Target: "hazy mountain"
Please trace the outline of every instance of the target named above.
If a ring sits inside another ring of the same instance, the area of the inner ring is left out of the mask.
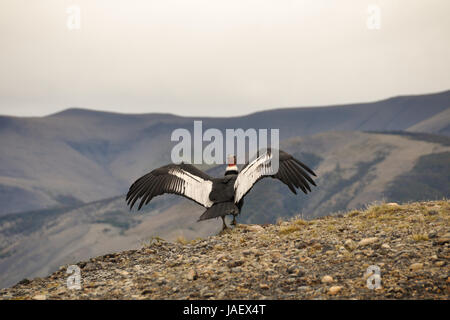
[[[433,116],[414,125],[408,128],[407,131],[424,132],[434,133],[443,135],[450,136],[450,108],[449,108]]]
[[[284,141],[281,147],[312,166],[318,175],[317,187],[308,195],[300,194],[296,196],[290,193],[289,189],[277,181],[266,179],[257,184],[245,199],[245,204],[238,222],[257,223],[275,222],[278,218],[299,215],[308,218],[326,215],[337,211],[363,207],[376,200],[397,201],[429,199],[441,199],[450,196],[450,138],[428,134],[402,133],[389,134],[354,132],[329,132],[303,137],[293,137]],[[43,276],[63,265],[106,253],[139,247],[145,241],[155,235],[171,241],[181,236],[187,239],[191,239],[217,233],[221,227],[221,221],[213,220],[196,223],[204,208],[180,197],[165,195],[154,199],[143,212],[130,213],[122,196],[64,209],[57,209],[5,215],[0,218],[0,286],[8,286],[25,277]],[[224,166],[211,169],[210,173],[219,176],[223,174]]]
[[[245,116],[226,118],[191,118],[165,114],[128,115],[77,109],[70,109],[47,117],[35,118],[0,117],[0,144],[2,148],[0,174],[0,215],[9,213],[63,206],[71,206],[115,196],[125,192],[132,181],[150,169],[170,161],[170,151],[174,143],[170,143],[170,133],[177,128],[193,128],[193,120],[203,120],[204,129],[212,127],[220,129],[231,128],[279,128],[282,140],[331,131],[397,131],[408,130],[449,135],[450,111],[450,90],[442,93],[417,96],[398,97],[372,103],[328,107],[280,109],[261,112]]]

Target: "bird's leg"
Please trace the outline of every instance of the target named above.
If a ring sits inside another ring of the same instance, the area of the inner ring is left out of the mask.
[[[222,231],[227,230],[225,229],[229,229],[228,228],[225,222],[225,216],[220,217],[222,218],[223,224]]]
[[[236,220],[236,215],[233,215],[233,219],[231,223],[231,225],[236,226],[237,225]]]

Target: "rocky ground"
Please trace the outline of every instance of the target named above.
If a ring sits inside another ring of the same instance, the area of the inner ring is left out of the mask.
[[[24,279],[12,288],[0,290],[0,299],[448,299],[450,295],[449,261],[450,255],[450,201],[436,201],[401,205],[391,204],[370,207],[364,211],[354,211],[308,221],[297,219],[281,222],[275,225],[242,225],[216,236],[189,242],[180,239],[176,244],[157,239],[140,249],[111,254],[91,259],[77,264],[81,271],[81,290],[67,288],[67,265],[48,277],[31,280]],[[377,266],[380,272],[380,287],[377,286]]]

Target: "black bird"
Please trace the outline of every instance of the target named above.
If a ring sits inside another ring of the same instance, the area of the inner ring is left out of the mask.
[[[236,225],[236,216],[240,213],[243,203],[243,199],[257,181],[266,177],[275,178],[286,184],[293,193],[297,195],[296,188],[300,189],[306,194],[311,191],[310,184],[316,186],[311,176],[317,176],[309,167],[286,152],[279,150],[279,170],[273,175],[272,161],[275,150],[267,149],[259,156],[259,152],[254,160],[246,163],[240,173],[236,165],[236,158],[229,162],[223,178],[214,178],[203,172],[192,165],[183,163],[179,164],[170,164],[154,170],[135,181],[131,186],[126,197],[127,203],[132,209],[137,200],[141,199],[138,210],[156,196],[166,193],[178,194],[194,201],[208,209],[200,217],[198,221],[221,217],[223,221],[223,229],[227,228],[225,221],[225,215],[233,215],[232,225]]]

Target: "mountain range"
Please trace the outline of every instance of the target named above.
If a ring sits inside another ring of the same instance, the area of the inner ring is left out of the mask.
[[[193,120],[203,120],[203,129],[214,128],[221,130],[228,128],[276,128],[280,130],[280,139],[285,140],[292,137],[302,137],[330,131],[401,131],[424,132],[450,136],[450,91],[436,94],[398,97],[372,103],[324,107],[279,109],[261,112],[239,117],[223,118],[191,118],[165,114],[121,114],[75,109],[71,109],[42,118],[0,117],[0,143],[3,151],[0,156],[0,201],[3,205],[0,209],[0,215],[10,213],[86,203],[124,193],[132,181],[147,171],[170,161],[170,151],[174,144],[170,140],[171,132],[177,128],[193,129]]]
[[[374,201],[402,202],[448,198],[450,191],[450,90],[439,94],[399,97],[371,103],[325,107],[276,109],[239,117],[225,118],[193,118],[164,114],[120,114],[77,109],[71,109],[42,118],[0,117],[0,143],[2,147],[0,177],[0,286],[8,286],[25,277],[44,276],[61,265],[103,254],[138,247],[153,237],[162,237],[169,240],[192,239],[217,233],[222,225],[217,221],[196,222],[203,209],[196,204],[175,196],[158,197],[141,212],[129,212],[124,201],[124,194],[135,179],[154,168],[170,162],[170,151],[174,143],[170,142],[170,133],[177,128],[192,130],[194,120],[202,120],[204,129],[249,128],[280,128],[281,147],[312,167],[318,175],[316,188],[308,195],[292,195],[287,187],[270,179],[266,179],[257,184],[249,194],[238,222],[253,223],[274,223],[277,219],[300,215],[306,219],[362,207]],[[223,176],[224,166],[205,167],[211,175]]]

